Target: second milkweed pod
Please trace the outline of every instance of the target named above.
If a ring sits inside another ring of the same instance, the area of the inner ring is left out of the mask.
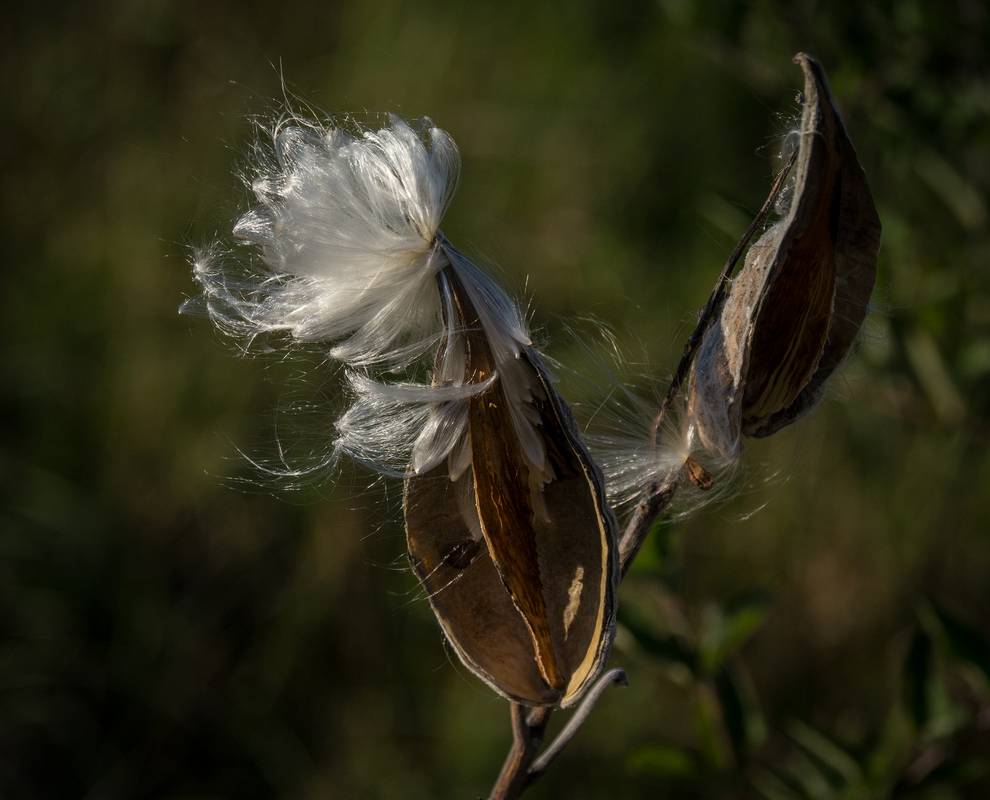
[[[705,334],[692,374],[690,412],[694,428],[705,447],[727,456],[737,453],[740,435],[768,436],[807,413],[820,399],[828,378],[849,352],[866,314],[875,280],[881,225],[866,178],[832,98],[822,66],[803,52],[794,59],[804,72],[805,86],[793,181],[786,214],[751,247],[718,319]]]
[[[444,271],[438,278],[451,299],[449,326],[458,330],[465,372],[473,383],[496,380],[468,400],[468,455],[454,451],[445,464],[406,479],[404,511],[410,558],[445,633],[463,662],[490,686],[512,700],[531,705],[570,705],[602,668],[614,634],[618,572],[613,518],[605,503],[602,479],[581,441],[572,418],[535,349],[527,347],[509,361],[493,351],[473,300],[453,271]],[[537,455],[518,437],[512,418],[513,390],[521,384],[529,387],[524,412],[538,441]],[[511,371],[511,383],[501,377]]]

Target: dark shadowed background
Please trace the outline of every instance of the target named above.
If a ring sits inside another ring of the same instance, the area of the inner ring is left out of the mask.
[[[657,532],[621,593],[624,618],[611,663],[628,668],[632,686],[611,692],[532,797],[984,797],[990,777],[990,455],[987,448],[990,417],[990,10],[984,2],[523,2],[117,2],[34,4],[5,13],[3,215],[0,498],[0,796],[15,798],[472,798],[488,790],[508,743],[508,707],[455,662],[404,564],[396,485],[365,491],[369,476],[347,470],[339,483],[286,494],[235,482],[253,473],[238,453],[272,446],[274,410],[290,396],[332,394],[332,377],[318,366],[239,358],[205,320],[175,313],[193,291],[187,249],[228,228],[249,197],[234,175],[254,134],[248,118],[274,109],[284,87],[326,111],[384,111],[430,116],[456,138],[464,157],[462,184],[444,228],[455,242],[499,265],[506,285],[528,292],[551,352],[580,377],[586,352],[560,332],[578,314],[607,321],[644,371],[665,378],[723,260],[767,193],[780,136],[794,119],[801,74],[789,59],[803,49],[822,60],[875,194],[885,229],[875,307],[858,348],[817,413],[769,441],[748,443],[740,495]]]

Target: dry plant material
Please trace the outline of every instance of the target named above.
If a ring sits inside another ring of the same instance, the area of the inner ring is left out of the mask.
[[[203,294],[193,304],[249,350],[257,337],[274,335],[289,343],[320,342],[343,370],[346,403],[326,449],[312,464],[261,466],[267,476],[298,481],[336,464],[341,455],[404,481],[404,511],[409,558],[446,636],[465,665],[512,704],[513,744],[491,797],[518,797],[566,746],[607,687],[626,682],[622,670],[602,671],[614,636],[617,584],[653,526],[683,483],[707,492],[717,480],[695,456],[703,454],[719,465],[737,458],[741,436],[768,436],[812,409],[861,328],[874,283],[881,228],[868,185],[817,61],[799,53],[805,85],[797,147],[761,210],[729,258],[689,340],[645,441],[622,438],[607,485],[613,497],[629,495],[637,501],[618,542],[604,481],[530,336],[524,314],[491,277],[452,246],[439,227],[459,181],[460,159],[451,137],[426,119],[415,127],[393,116],[374,129],[352,121],[311,121],[289,113],[270,128],[271,144],[259,143],[248,182],[256,203],[233,228],[254,255],[245,262],[220,242],[195,254],[192,267]],[[570,721],[540,755],[538,750],[554,707],[577,705]],[[657,434],[687,395],[687,419],[678,415],[679,443],[667,453]],[[749,246],[778,197],[790,169],[793,181],[781,219]],[[729,288],[732,273],[745,252],[744,266]]]
[[[542,469],[527,457],[513,431],[509,398],[500,379],[469,399],[470,466],[460,476],[451,464],[440,465],[427,474],[406,478],[405,515],[409,555],[443,630],[464,664],[495,690],[514,701],[530,705],[570,705],[601,670],[614,633],[617,572],[614,523],[605,503],[602,479],[580,439],[573,420],[535,349],[522,349],[515,365],[530,393],[527,411],[546,456]],[[455,275],[444,271],[440,279],[451,287],[453,319],[446,322],[463,332],[464,362],[471,383],[484,384],[497,374],[495,359],[472,301]]]
[[[717,321],[707,331],[694,364],[689,405],[692,421],[704,446],[724,456],[737,454],[741,435],[760,437],[774,433],[809,411],[821,398],[826,381],[848,353],[866,314],[875,279],[881,228],[868,183],[830,93],[822,65],[804,53],[794,57],[804,74],[805,84],[792,191],[785,217],[770,227],[750,249]]]

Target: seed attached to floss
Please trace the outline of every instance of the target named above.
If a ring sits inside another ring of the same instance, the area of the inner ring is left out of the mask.
[[[725,457],[738,453],[741,435],[760,437],[771,435],[809,411],[821,399],[827,379],[847,355],[864,320],[875,280],[881,226],[868,183],[830,93],[822,65],[804,53],[794,59],[804,72],[805,84],[797,154],[793,166],[793,185],[785,217],[770,227],[750,249],[717,321],[707,330],[694,365],[688,405],[694,428],[705,447]]]

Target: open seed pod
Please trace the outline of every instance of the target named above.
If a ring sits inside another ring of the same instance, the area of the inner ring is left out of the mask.
[[[809,411],[821,398],[827,379],[847,355],[866,315],[875,279],[881,225],[865,175],[829,91],[825,73],[818,61],[803,53],[794,58],[804,73],[805,85],[796,159],[786,213],[751,246],[719,317],[706,333],[694,365],[689,403],[692,422],[704,446],[724,456],[736,455],[741,435],[760,437],[772,434]]]
[[[512,700],[530,705],[570,705],[602,668],[614,633],[618,573],[613,518],[605,503],[601,476],[581,441],[572,418],[535,349],[527,347],[509,359],[500,358],[488,338],[475,301],[455,275],[447,269],[437,278],[452,301],[446,311],[448,329],[454,332],[440,358],[461,364],[471,384],[491,384],[468,401],[467,439],[440,466],[406,479],[404,507],[409,557],[448,640],[465,665],[498,692]],[[513,418],[514,406],[521,408],[537,441],[524,441]],[[518,402],[519,386],[526,386],[524,402]]]

